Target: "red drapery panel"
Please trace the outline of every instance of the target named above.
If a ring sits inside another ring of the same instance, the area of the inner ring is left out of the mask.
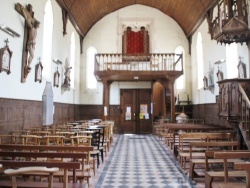
[[[127,53],[131,54],[136,53],[144,53],[143,40],[143,33],[141,32],[135,32],[131,31],[127,33]]]
[[[123,53],[131,54],[140,53],[149,53],[149,38],[148,33],[143,26],[140,31],[136,32],[132,31],[130,27],[129,26],[125,32],[124,31],[123,40]]]

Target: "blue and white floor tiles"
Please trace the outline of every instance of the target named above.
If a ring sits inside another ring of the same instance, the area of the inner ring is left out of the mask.
[[[113,149],[94,188],[191,188],[195,187],[187,176],[181,172],[179,165],[175,160],[171,154],[162,143],[160,143],[156,137],[152,135],[118,135],[114,144]]]

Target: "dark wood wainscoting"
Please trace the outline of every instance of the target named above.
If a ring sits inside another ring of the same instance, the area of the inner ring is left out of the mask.
[[[219,103],[210,103],[206,104],[202,104],[192,105],[192,112],[193,119],[204,119],[206,124],[211,124],[223,126],[230,126],[230,124],[224,119],[219,117]]]
[[[2,134],[6,134],[14,130],[23,130],[26,128],[37,126],[42,126],[43,110],[43,105],[42,101],[36,101],[16,99],[12,99],[0,98],[0,133]],[[71,121],[74,121],[75,117],[75,105],[71,104],[54,103],[55,110],[54,113],[54,124],[58,124]]]
[[[74,121],[76,119],[75,116],[77,110],[77,106],[73,104],[56,103],[54,101],[54,123],[55,125],[63,123],[68,122]]]
[[[16,99],[12,99],[0,98],[0,134],[6,134],[14,130],[23,130],[26,128],[37,126],[42,126],[43,110],[43,105],[42,101],[36,101]],[[102,105],[79,105],[59,103],[54,102],[54,123],[55,125],[77,120],[90,119],[102,119]],[[120,105],[110,105],[109,110],[109,116],[106,120],[111,120],[115,122],[114,133],[120,133],[119,119],[120,117]]]
[[[22,130],[29,127],[42,125],[42,102],[40,101],[21,100],[15,99],[10,99],[0,98],[0,132],[3,134],[11,132],[9,131],[18,130]]]
[[[103,107],[102,105],[78,105],[80,106],[76,107],[78,110],[76,112],[77,115],[76,120],[95,119],[102,119]],[[108,112],[108,116],[107,120],[111,120],[115,122],[115,125],[113,131],[115,134],[120,133],[120,129],[121,131],[119,120],[120,122],[120,106],[118,105],[110,105],[109,108]]]

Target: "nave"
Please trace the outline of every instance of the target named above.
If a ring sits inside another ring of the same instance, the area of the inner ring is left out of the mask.
[[[134,188],[141,188],[150,187],[158,188],[162,187],[169,188],[183,188],[196,187],[192,185],[187,176],[181,172],[181,169],[171,153],[158,139],[158,138],[152,135],[128,135],[118,135],[116,136],[112,151],[109,157],[105,163],[102,171],[97,181],[98,182],[92,182],[92,185],[97,188],[109,188],[113,187]]]

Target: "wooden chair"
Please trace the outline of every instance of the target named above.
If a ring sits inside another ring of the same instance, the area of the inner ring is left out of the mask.
[[[69,138],[75,134],[74,132],[66,131],[58,131],[60,132],[56,132],[56,135],[64,136],[65,137],[64,140],[64,144],[66,144],[70,145],[71,141],[71,138]]]
[[[42,136],[34,135],[21,135],[22,143],[22,145],[40,145],[41,139],[43,138]]]
[[[103,131],[102,137],[103,141],[102,148],[103,146],[103,150],[105,153],[105,157],[107,154],[108,151],[109,153],[110,143],[110,124],[108,123],[103,122],[101,125],[104,126]]]
[[[81,135],[79,136],[71,136],[71,145],[74,146],[91,146],[91,142],[92,136]],[[84,170],[89,171],[89,170],[91,167],[90,168],[90,164],[92,164],[92,167],[94,175],[96,174],[96,159],[92,157],[91,158],[91,153],[92,153],[94,152],[90,152],[85,154],[88,156],[86,158]]]
[[[46,136],[43,137],[46,139],[46,145],[64,145],[65,136],[57,135],[48,135]]]

